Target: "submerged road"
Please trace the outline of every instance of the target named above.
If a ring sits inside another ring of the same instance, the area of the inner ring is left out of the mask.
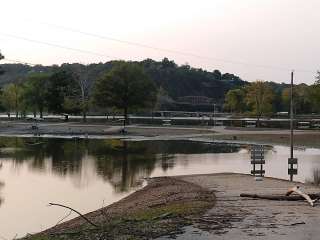
[[[262,181],[255,181],[252,176],[240,174],[214,174],[210,175],[205,175],[183,176],[178,178],[210,189],[215,192],[217,199],[216,206],[203,215],[196,224],[186,227],[184,233],[177,236],[176,240],[208,240],[212,239],[245,240],[252,240],[256,239],[267,240],[310,240],[308,239],[316,240],[320,239],[320,202],[313,207],[304,201],[276,201],[257,199],[241,198],[239,193],[274,194],[285,194],[288,188],[296,185],[303,186],[305,193],[320,193],[320,188],[310,185],[269,178],[266,178]],[[171,239],[168,237],[161,237],[156,240],[160,240]]]

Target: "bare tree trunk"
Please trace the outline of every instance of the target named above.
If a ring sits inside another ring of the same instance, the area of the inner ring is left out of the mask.
[[[124,127],[129,124],[128,117],[128,109],[126,106],[124,109]]]
[[[82,107],[82,121],[85,122],[86,122],[86,104],[85,93],[84,84],[82,84],[80,85],[81,89],[81,93]]]

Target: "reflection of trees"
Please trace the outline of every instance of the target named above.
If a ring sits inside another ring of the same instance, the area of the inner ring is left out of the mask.
[[[160,140],[156,141],[142,141],[137,144],[143,144],[148,151],[153,153],[164,154],[162,153],[169,154],[191,154],[212,153],[224,153],[237,152],[240,150],[240,146],[235,145],[231,144],[210,143],[206,143],[194,141],[182,140],[173,140],[165,141]]]
[[[8,140],[1,139],[0,145],[2,149],[0,153],[0,158],[10,157],[14,163],[15,166],[19,166],[26,161],[32,170],[44,170],[50,159],[51,159],[51,170],[55,173],[63,176],[72,173],[78,173],[81,169],[82,158],[86,152],[85,141],[54,139],[16,138],[8,138]]]
[[[313,168],[312,178],[311,182],[316,185],[320,185],[320,170],[319,168],[315,168],[314,170]]]
[[[76,173],[80,172],[82,163],[83,156],[86,154],[86,146],[84,141],[72,140],[67,141],[63,140],[57,140],[51,141],[47,146],[47,154],[51,157],[52,167],[52,171],[59,174],[64,176],[64,175]]]
[[[121,142],[122,146],[118,146],[113,149],[113,155],[107,154],[98,154],[96,160],[97,170],[99,175],[103,176],[103,178],[108,180],[115,187],[116,191],[126,191],[133,187],[137,187],[139,185],[142,178],[149,176],[154,169],[156,164],[156,156],[153,154],[147,152],[145,148],[144,149],[130,142]],[[139,148],[139,153],[135,151]]]
[[[25,164],[33,171],[49,171],[61,176],[70,176],[74,179],[79,178],[87,166],[84,161],[89,161],[95,165],[94,173],[111,183],[117,191],[126,191],[131,188],[139,185],[141,178],[149,176],[156,167],[160,166],[164,171],[175,166],[175,154],[221,153],[236,152],[241,148],[233,145],[209,144],[204,144],[199,142],[181,141],[156,141],[126,142],[119,140],[96,140],[62,139],[26,138],[0,138],[0,158],[9,158],[13,161],[15,168]]]
[[[168,171],[166,170],[171,169],[175,166],[174,155],[166,153],[162,153],[161,155],[160,153],[161,167],[163,171]]]
[[[1,194],[1,190],[4,186],[5,185],[4,182],[0,181],[0,192]],[[4,200],[1,196],[0,194],[0,207],[4,201]]]

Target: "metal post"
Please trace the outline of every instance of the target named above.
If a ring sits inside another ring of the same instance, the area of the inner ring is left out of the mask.
[[[293,107],[293,83],[294,71],[292,71],[291,74],[291,80],[290,101],[290,158],[293,159],[293,126]],[[293,181],[293,175],[290,175],[290,181]],[[291,162],[290,167],[292,169],[293,169],[293,165]]]
[[[213,111],[214,109],[213,114],[213,125],[215,128],[216,123],[215,122],[215,117],[216,113],[215,115],[216,109],[216,105],[214,102],[213,107],[214,107]]]

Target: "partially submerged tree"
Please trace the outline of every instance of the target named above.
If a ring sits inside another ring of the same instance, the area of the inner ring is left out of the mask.
[[[94,93],[94,100],[98,106],[104,106],[108,105],[116,107],[123,110],[124,118],[124,125],[128,124],[128,113],[129,109],[149,107],[153,106],[156,99],[156,88],[154,83],[145,73],[142,67],[135,63],[125,62],[120,61],[111,70],[96,82]]]
[[[258,80],[258,81],[252,83],[246,87],[247,95],[246,93],[246,98],[247,102],[252,108],[252,113],[256,115],[257,119],[257,124],[259,127],[260,121],[260,119],[264,114],[272,112],[272,103],[274,96],[272,88],[265,82],[263,81]]]

